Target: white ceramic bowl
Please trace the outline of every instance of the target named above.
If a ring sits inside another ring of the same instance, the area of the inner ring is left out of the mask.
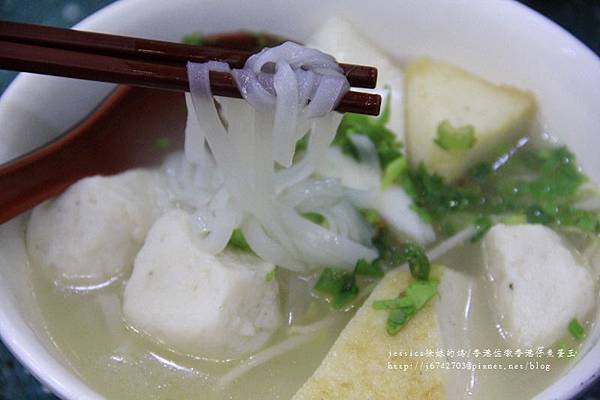
[[[532,90],[538,96],[542,128],[574,149],[586,171],[596,182],[600,182],[600,157],[596,156],[600,143],[600,60],[588,49],[561,28],[518,3],[499,0],[474,1],[362,0],[315,0],[293,1],[269,0],[169,0],[121,0],[79,23],[78,28],[178,41],[184,33],[198,31],[206,33],[242,29],[265,30],[302,40],[331,15],[341,15],[350,20],[376,44],[400,60],[425,55],[447,60],[496,81],[510,83]],[[66,399],[94,399],[102,396],[93,392],[57,357],[43,328],[43,319],[37,310],[26,273],[21,221],[16,220],[0,227],[0,335],[11,350],[36,376],[57,394]],[[92,110],[111,89],[111,85],[21,74],[0,99],[0,163],[42,144],[73,126]],[[582,359],[562,378],[541,394],[540,398],[569,398],[593,381],[600,368],[600,343],[593,333]]]

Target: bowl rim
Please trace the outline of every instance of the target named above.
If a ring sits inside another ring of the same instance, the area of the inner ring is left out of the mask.
[[[7,311],[6,307],[0,305],[0,338],[8,349],[22,365],[46,387],[59,397],[67,399],[101,399],[102,397],[53,357],[47,351],[39,342],[35,336],[27,337],[22,333],[29,328],[21,320],[17,321],[13,317],[17,314],[16,310]],[[503,2],[498,2],[497,7],[505,7],[515,12],[521,13],[524,18],[529,18],[537,21],[564,38],[584,57],[594,61],[600,72],[600,56],[564,28],[535,10],[515,0]],[[151,2],[153,0],[117,0],[88,16],[72,27],[82,29],[95,28],[95,25],[132,11],[139,12],[141,4]],[[569,384],[565,384],[559,394],[560,398],[568,398],[573,397],[582,392],[600,378],[600,359],[594,366],[588,368]],[[19,74],[4,92],[14,92],[14,83],[27,77]],[[566,379],[562,377],[535,397],[556,396],[545,393],[557,383]]]

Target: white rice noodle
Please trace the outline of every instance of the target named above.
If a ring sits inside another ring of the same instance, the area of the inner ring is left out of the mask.
[[[198,128],[204,135],[209,145],[212,154],[219,169],[225,178],[224,183],[232,195],[240,175],[236,175],[235,170],[239,171],[239,158],[234,152],[234,147],[230,145],[230,140],[217,112],[210,88],[209,75],[209,70],[229,70],[228,64],[212,61],[202,64],[188,63],[187,69],[193,106],[198,122]],[[194,149],[185,153],[194,152]],[[187,160],[194,162],[192,158]]]
[[[364,164],[369,166],[369,168],[377,172],[377,174],[381,174],[380,166],[380,162],[378,154],[374,144],[371,139],[364,135],[351,135],[350,140],[358,151],[360,160]],[[378,184],[381,182],[378,180]]]
[[[288,212],[282,213],[282,221],[290,234],[290,238],[300,250],[304,260],[308,266],[314,265],[321,266],[333,265],[341,268],[352,269],[358,260],[362,258],[371,261],[377,257],[377,252],[370,247],[362,244],[309,221],[290,209]]]
[[[254,368],[263,364],[273,359],[297,348],[317,337],[318,331],[307,334],[291,336],[287,339],[280,342],[257,353],[227,372],[218,379],[217,386],[221,388],[225,388],[234,381]]]
[[[194,113],[188,113],[186,123],[184,148],[186,159],[193,163],[202,165],[209,161],[210,155],[205,145],[205,138],[202,129],[200,129],[199,122]],[[186,93],[185,98],[186,106],[188,110],[193,108],[192,98],[190,93]]]
[[[333,221],[339,225],[344,224],[346,232],[344,235],[360,243],[369,244],[374,234],[372,227],[368,224],[353,205],[346,201],[336,204],[331,210]],[[341,233],[341,227],[337,231]]]
[[[171,160],[169,176],[173,191],[185,202],[196,206],[195,217],[204,248],[214,253],[222,251],[236,226],[241,228],[251,248],[263,259],[290,270],[304,271],[328,265],[351,269],[360,257],[371,261],[377,255],[370,242],[371,229],[354,208],[369,203],[364,199],[369,195],[347,190],[337,181],[317,181],[310,178],[326,155],[342,116],[331,111],[348,88],[348,82],[334,59],[316,50],[307,49],[292,42],[278,47],[265,50],[249,59],[244,69],[231,71],[246,101],[220,98],[222,109],[219,116],[210,90],[209,70],[229,71],[228,66],[222,63],[188,64],[191,106],[186,133],[186,160],[197,166],[185,166]],[[304,158],[294,164],[296,142],[306,134],[310,135]],[[327,218],[328,229],[301,217],[302,212],[319,212]],[[276,163],[283,167],[276,170]],[[176,173],[183,173],[177,180]]]
[[[200,164],[191,163],[181,154],[173,154],[168,157],[163,167],[167,178],[167,183],[174,200],[184,207],[193,209],[208,204],[214,194],[223,184],[223,178],[212,161],[212,157],[209,152],[205,158]]]
[[[303,334],[301,335],[309,334],[321,331],[334,325],[343,318],[339,314],[335,313],[314,323],[306,325],[292,325],[289,329],[290,333],[295,334]]]
[[[204,250],[214,254],[221,252],[226,246],[232,234],[232,231],[239,225],[241,217],[239,212],[236,208],[232,206],[228,198],[220,204],[216,204],[211,207],[198,209],[194,215],[194,220],[199,236],[203,239],[200,243]],[[218,195],[211,201],[215,204],[215,200],[220,200]],[[225,191],[220,191],[220,194]]]
[[[295,210],[281,206],[280,210],[274,210],[273,217],[278,213],[287,241],[283,241],[277,233],[270,231],[266,224],[261,224],[255,217],[250,217],[242,226],[242,230],[251,248],[261,257],[277,265],[296,271],[304,271],[313,266],[322,266],[333,265],[337,267],[349,269],[353,268],[357,260],[363,258],[370,261],[377,257],[376,251],[369,246],[360,243],[326,228],[320,226],[302,217]]]
[[[355,201],[354,191],[342,186],[339,180],[334,178],[326,179],[307,179],[289,189],[281,196],[283,201],[289,206],[294,208],[301,213],[318,213],[325,217],[329,230],[336,232],[341,235],[368,246],[374,233],[371,227],[358,212],[357,208],[361,207],[363,202]]]
[[[295,185],[284,192],[281,196],[282,201],[288,205],[297,209],[301,212],[307,212],[312,211],[316,208],[329,208],[345,197],[347,189],[342,185],[338,179],[334,178],[328,178],[324,179],[307,179]]]
[[[336,130],[342,117],[339,113],[331,113],[312,123],[310,131],[307,149],[302,160],[290,168],[279,170],[276,176],[276,192],[279,193],[286,188],[291,186],[307,178],[320,168],[320,166],[327,156],[328,149],[335,136]]]
[[[241,227],[242,231],[247,242],[254,252],[260,257],[276,265],[281,266],[294,271],[301,271],[305,270],[303,261],[288,251],[279,243],[268,235],[263,226],[255,218],[249,218]]]
[[[274,112],[273,140],[274,160],[284,167],[291,167],[296,142],[306,134],[310,126],[309,121],[326,115],[336,106],[342,96],[348,89],[349,85],[341,69],[332,57],[314,49],[309,49],[291,42],[287,42],[277,47],[263,50],[249,58],[243,70],[234,70],[233,75],[245,99],[258,110],[270,110]],[[336,132],[329,130],[332,135]],[[313,131],[317,128],[313,125]],[[329,146],[329,142],[323,151]]]
[[[466,228],[445,240],[426,252],[427,257],[430,261],[434,261],[456,247],[462,245],[466,241],[472,237],[476,233],[476,229],[473,225]]]

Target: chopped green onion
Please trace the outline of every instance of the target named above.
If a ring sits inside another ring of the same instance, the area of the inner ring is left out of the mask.
[[[398,308],[402,308],[409,307],[413,305],[412,299],[407,296],[402,297],[398,297],[393,299],[383,300],[374,301],[372,307],[377,310],[390,310]]]
[[[423,215],[440,230],[449,234],[476,222],[480,216],[498,216],[500,221],[507,223],[538,223],[558,227],[572,227],[589,236],[597,235],[600,231],[600,221],[594,212],[577,208],[573,205],[580,199],[581,184],[587,180],[577,166],[574,155],[564,147],[550,149],[522,148],[501,156],[502,163],[491,163],[487,161],[476,165],[462,178],[455,183],[447,183],[438,175],[429,173],[423,164],[408,173],[402,184],[406,191],[413,200],[413,209],[421,211]],[[503,221],[502,215],[514,216]]]
[[[274,280],[276,272],[276,269],[271,270],[273,271],[268,272],[265,276],[265,281],[268,283],[272,282]]]
[[[365,208],[359,210],[365,220],[372,226],[378,229],[381,223],[381,217],[377,211],[373,209]]]
[[[250,251],[251,251],[251,249],[245,238],[245,237],[240,229],[234,229],[232,233],[231,237],[228,243],[228,246],[239,250]]]
[[[182,38],[182,42],[186,44],[193,45],[199,45],[199,46],[203,44],[203,36],[199,33],[189,33],[191,34],[184,35]]]
[[[385,276],[380,266],[376,263],[371,263],[363,259],[359,259],[357,263],[355,269],[356,267],[356,275],[360,275],[378,278]]]
[[[386,329],[389,335],[396,335],[401,329],[410,319],[418,311],[424,307],[427,302],[437,294],[438,281],[433,279],[428,281],[416,280],[409,285],[404,292],[400,294],[397,298],[384,300],[380,300],[373,302],[372,307],[376,310],[389,310],[390,312],[386,324]]]
[[[538,205],[533,205],[528,207],[526,211],[527,221],[533,224],[549,224],[554,222],[554,217],[548,213],[541,207]]]
[[[295,153],[299,153],[305,151],[308,145],[308,135],[306,135],[304,136],[296,142],[295,151]]]
[[[357,262],[353,271],[345,271],[338,268],[326,268],[322,271],[314,288],[319,292],[329,296],[332,305],[334,309],[340,309],[352,302],[357,296],[360,289],[357,283],[357,276],[362,276],[370,278],[380,278],[384,276],[381,266],[376,262],[371,263],[363,259],[359,259]]]
[[[493,172],[493,168],[490,162],[480,162],[473,167],[468,173],[468,176],[476,182],[483,183],[488,179]]]
[[[504,215],[501,219],[503,224],[511,225],[515,225],[526,224],[527,222],[527,215],[525,214],[518,213],[514,213],[512,214]]]
[[[413,189],[406,192],[412,196],[416,206],[426,211],[435,222],[454,212],[473,209],[480,203],[480,196],[474,191],[469,190],[457,185],[446,184],[440,175],[434,174],[429,174],[423,164],[419,164],[418,168],[410,173],[410,181]]]
[[[483,237],[489,230],[492,227],[493,223],[492,219],[488,216],[481,216],[475,220],[475,234],[469,239],[472,243],[476,242],[482,239]]]
[[[416,310],[413,308],[399,308],[391,311],[386,323],[386,329],[389,335],[392,336],[396,335],[410,318],[410,317],[416,313]]]
[[[376,228],[376,233],[372,240],[372,242],[378,252],[378,257],[374,262],[384,270],[390,269],[406,262],[402,246],[398,242],[395,236],[387,226],[383,225]]]
[[[413,203],[413,204],[410,205],[410,209],[417,213],[420,219],[424,222],[428,224],[432,224],[433,220],[430,214],[424,209],[420,207]]]
[[[391,103],[390,102],[390,95],[388,94],[381,116],[377,118],[369,117],[364,115],[351,113],[345,113],[339,126],[333,144],[339,146],[345,154],[351,155],[354,159],[359,160],[359,154],[350,137],[356,134],[365,135],[371,140],[376,149],[382,170],[384,170],[392,162],[403,156],[401,152],[402,145],[397,139],[396,135],[390,130],[386,126],[389,120]]]
[[[303,217],[318,225],[322,225],[326,221],[324,216],[318,213],[312,212],[308,212],[302,214]]]
[[[330,297],[332,307],[335,309],[340,309],[352,302],[357,297],[359,290],[358,286],[357,286],[355,274],[332,268],[325,268],[322,272],[315,286],[315,290],[327,295]]]
[[[444,120],[438,125],[437,132],[437,137],[433,140],[438,146],[447,151],[464,151],[473,147],[477,140],[475,134],[475,128],[471,125],[466,125],[462,127],[453,127],[448,120]]]
[[[573,318],[570,322],[568,326],[568,329],[571,334],[575,340],[580,341],[585,337],[585,331],[583,327],[576,318]]]
[[[438,281],[434,279],[426,281],[417,280],[412,283],[404,292],[406,296],[412,299],[414,306],[418,309],[422,308],[426,302],[437,294]]]
[[[594,235],[600,233],[600,223],[596,214],[591,211],[579,209],[569,206],[559,206],[554,209],[555,213],[555,224],[561,226],[571,226],[576,228],[583,232],[585,232]]]
[[[381,189],[384,190],[393,184],[393,183],[398,181],[400,177],[404,175],[408,169],[407,159],[403,157],[399,157],[388,164],[385,168],[382,179],[381,185]]]
[[[411,243],[406,245],[403,251],[403,256],[406,261],[409,265],[410,273],[411,271],[412,276],[418,279],[427,280],[429,276],[430,270],[430,263],[424,251],[420,246]]]
[[[557,350],[560,350],[564,352],[565,354],[567,351],[567,345],[565,341],[560,341],[562,342],[559,342]]]
[[[166,137],[159,137],[161,138],[157,138],[155,142],[155,147],[162,150],[163,149],[165,149],[171,146],[171,142],[170,138]]]

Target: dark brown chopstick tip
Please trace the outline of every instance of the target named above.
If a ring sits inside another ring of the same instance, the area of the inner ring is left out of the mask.
[[[376,68],[369,66],[339,63],[339,64],[347,78],[351,86],[355,87],[372,89],[376,87],[378,73]]]
[[[0,68],[36,73],[170,90],[189,91],[186,67],[186,61],[203,62],[210,60],[220,60],[229,63],[233,67],[242,67],[250,53],[237,50],[196,46],[80,31],[34,25],[0,21]],[[341,100],[336,111],[359,113],[370,115],[378,115],[381,107],[381,99],[378,95],[356,92],[348,92]],[[377,71],[374,67],[346,64],[340,64],[351,85],[355,87],[374,88],[377,80]],[[242,97],[230,74],[210,73],[211,86],[215,95],[230,97]]]
[[[223,42],[230,43],[241,42],[242,46],[238,49],[232,49],[230,45],[225,47],[209,47],[216,44],[209,40],[202,46],[99,33],[52,27],[40,25],[20,23],[0,20],[0,40],[5,41],[74,51],[91,54],[109,56],[124,59],[185,66],[186,61],[203,62],[214,60],[226,62],[233,68],[242,68],[245,62],[252,52],[242,50],[259,46],[273,46],[281,43],[284,39],[279,37],[262,33],[236,32],[228,34],[229,40],[224,34],[219,44],[223,46]],[[352,87],[374,88],[376,83],[377,71],[374,67],[348,64],[340,64]]]
[[[353,91],[348,91],[342,98],[336,110],[339,112],[349,112],[375,116],[379,115],[382,103],[382,99],[380,95]]]

